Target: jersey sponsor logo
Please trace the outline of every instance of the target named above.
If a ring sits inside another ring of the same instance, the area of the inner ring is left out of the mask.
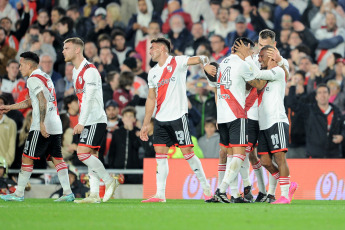
[[[80,94],[85,92],[85,90],[83,89],[76,89],[76,94]]]
[[[175,131],[175,133],[176,137],[179,142],[179,144],[184,144],[184,139],[185,141],[184,135],[184,131],[180,130],[182,131]]]
[[[272,68],[271,71],[275,76],[276,74],[276,73]]]
[[[218,99],[230,99],[230,95],[226,94],[220,94],[219,96],[218,94]]]
[[[158,88],[166,84],[170,84],[168,83],[173,82],[175,81],[175,77],[171,77],[171,78],[161,80],[161,81],[157,83],[157,88]]]
[[[80,138],[80,142],[85,142],[84,138],[87,138],[89,130],[86,128],[84,128],[81,134]]]

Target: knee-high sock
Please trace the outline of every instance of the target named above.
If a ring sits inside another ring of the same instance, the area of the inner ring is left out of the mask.
[[[27,184],[31,176],[33,168],[33,165],[26,164],[22,163],[21,168],[21,170],[18,177],[18,181],[17,188],[15,192],[15,196],[16,194],[19,198],[20,197],[24,196],[24,191]]]
[[[241,195],[239,193],[238,182],[238,173],[236,177],[236,178],[230,182],[230,190],[231,196],[235,197],[233,198],[237,198]]]
[[[99,197],[100,183],[100,179],[97,174],[98,173],[93,172],[89,166],[88,168],[90,191],[90,197],[91,195],[94,196]]]
[[[70,194],[72,193],[70,185],[68,172],[68,168],[65,162],[62,162],[56,165],[55,166],[55,167],[57,171],[59,180],[61,185],[63,189],[63,194],[66,195]]]
[[[281,177],[280,175],[279,180],[281,191],[281,196],[285,196],[284,197],[289,199],[289,195],[290,181],[290,177]]]
[[[195,157],[194,152],[190,152],[192,153],[184,154],[184,158],[185,158],[196,175],[203,189],[204,193],[206,196],[210,196],[212,195],[211,192],[210,185],[207,181],[202,165],[200,160],[196,155]]]
[[[246,156],[241,154],[235,154],[234,156],[233,154],[233,159],[232,159],[230,164],[225,173],[225,175],[222,183],[220,187],[220,192],[224,194],[227,188],[230,184],[230,182],[236,178],[239,172],[243,162]]]
[[[257,180],[258,188],[259,188],[259,192],[264,193],[262,194],[266,194],[266,190],[265,185],[263,173],[263,168],[261,164],[260,159],[258,162],[253,165],[254,172],[256,176]]]
[[[167,155],[167,154],[156,153],[157,170],[156,175],[156,180],[157,190],[156,195],[158,198],[165,199],[165,194],[167,175],[168,177],[169,169]]]
[[[269,185],[268,194],[275,195],[277,184],[280,174],[279,176],[279,172],[274,173],[272,176],[269,172]]]
[[[226,168],[226,164],[220,164],[219,162],[218,167],[218,189],[224,177],[225,172]]]
[[[98,158],[94,156],[89,153],[78,153],[78,158],[85,164],[89,167],[91,168],[91,170],[95,172],[104,182],[107,186],[109,184],[114,180],[110,175],[105,169],[103,164],[102,163]]]
[[[243,184],[244,187],[251,186],[251,183],[249,177],[249,170],[250,164],[249,160],[248,153],[246,153],[246,158],[244,160],[242,165],[240,169],[240,174],[242,178]]]

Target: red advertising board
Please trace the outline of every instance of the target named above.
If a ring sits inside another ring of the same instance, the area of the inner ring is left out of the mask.
[[[341,159],[287,159],[290,170],[291,181],[297,182],[299,187],[295,194],[295,199],[320,200],[345,200],[345,160]],[[199,182],[187,162],[183,159],[169,159],[169,174],[167,179],[166,196],[167,199],[203,199],[203,192]],[[156,190],[156,160],[152,158],[144,160],[144,188],[143,197],[147,198],[155,194]],[[218,167],[218,159],[201,159],[202,164],[207,178],[212,188],[213,193],[217,187]],[[254,171],[250,167],[250,179],[253,185],[253,195],[258,195],[258,187]],[[268,189],[268,173],[265,169],[264,178],[265,184]],[[243,191],[243,186],[239,175],[239,185],[240,191]],[[280,194],[279,185],[278,183],[276,194],[279,198]]]

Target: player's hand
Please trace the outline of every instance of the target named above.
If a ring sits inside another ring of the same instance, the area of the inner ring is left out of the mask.
[[[282,58],[278,49],[276,48],[269,48],[267,51],[268,57],[272,59],[278,63],[279,62],[283,59]]]
[[[82,130],[83,132],[84,126],[83,125],[77,124],[74,128],[74,133],[73,131],[74,136],[76,134],[81,134]]]
[[[10,106],[8,105],[1,105],[0,108],[0,114],[4,114],[10,111]]]
[[[268,64],[267,69],[271,69],[277,66],[277,63],[274,61],[276,60],[274,60],[270,58],[269,58],[268,62],[267,66]]]
[[[48,138],[50,135],[47,133],[46,128],[43,122],[41,122],[40,125],[40,130],[43,137]]]
[[[336,144],[340,144],[343,140],[343,136],[341,135],[333,135],[333,137],[332,141]]]
[[[143,141],[148,141],[148,129],[147,125],[143,125],[140,131],[140,139]]]
[[[245,58],[252,55],[252,53],[251,48],[249,43],[246,47],[242,41],[238,42],[238,40],[235,45],[234,43],[235,48],[237,51],[239,53]]]
[[[204,69],[209,75],[214,76],[217,74],[217,70],[216,66],[208,64],[204,66]]]

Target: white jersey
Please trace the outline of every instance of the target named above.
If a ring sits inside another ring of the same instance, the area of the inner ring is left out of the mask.
[[[252,87],[250,90],[246,90],[246,95],[245,110],[247,113],[247,118],[253,120],[258,121],[258,93],[256,88]]]
[[[62,126],[58,111],[56,98],[54,85],[49,75],[45,73],[39,69],[35,69],[29,77],[27,81],[27,88],[28,88],[33,110],[32,115],[32,123],[30,129],[30,131],[36,130],[40,131],[40,119],[39,102],[37,97],[38,93],[42,91],[46,100],[46,113],[44,122],[46,129],[47,133],[53,135],[62,134]]]
[[[232,54],[224,59],[219,65],[219,68],[217,74],[217,83],[211,83],[210,85],[217,88],[217,122],[218,124],[231,122],[239,118],[247,118],[245,107],[245,103],[246,97],[245,93],[246,89],[246,82],[254,79],[253,71],[249,68],[251,67],[237,55]]]
[[[265,130],[269,128],[276,123],[281,122],[289,123],[286,113],[285,114],[284,100],[286,83],[284,70],[280,67],[276,67],[272,69],[268,70],[260,70],[256,65],[251,57],[247,57],[245,62],[249,63],[253,70],[255,78],[258,79],[267,80],[267,83],[260,93],[258,99],[258,104],[259,122],[260,130]]]
[[[258,54],[256,55],[254,55],[253,58],[255,65],[260,69],[261,69],[261,65],[259,61],[259,57]],[[282,56],[282,58],[285,68],[289,74],[289,65],[288,61],[284,58]]]
[[[186,92],[186,78],[188,65],[187,64],[189,57],[187,56],[169,56],[166,61],[162,67],[157,64],[149,71],[148,76],[148,82],[149,88],[156,88],[156,119],[159,121],[172,121],[181,118],[184,114],[188,113],[188,102]]]
[[[95,66],[91,63],[84,59],[80,65],[78,69],[73,68],[73,83],[77,97],[78,97],[80,113],[78,124],[85,126],[87,126],[99,123],[107,123],[107,118],[104,109],[103,99],[102,82],[100,74]]]

